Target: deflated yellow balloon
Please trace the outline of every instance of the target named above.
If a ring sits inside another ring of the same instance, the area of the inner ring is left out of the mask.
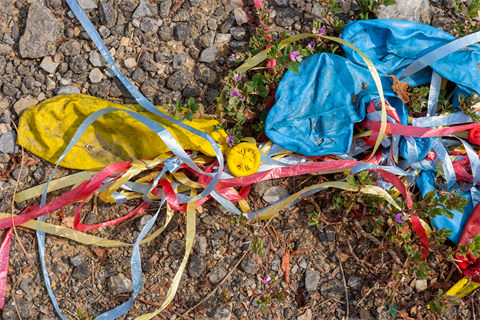
[[[136,112],[149,118],[165,127],[175,138],[184,150],[198,151],[210,156],[215,156],[212,146],[205,140],[181,128],[162,118],[147,111],[139,105],[123,105],[89,96],[77,94],[61,95],[48,99],[24,112],[20,118],[18,144],[22,143],[25,148],[34,154],[53,163],[56,163],[82,122],[91,114],[101,109],[108,108],[118,108]],[[143,124],[121,110],[106,114],[94,122],[85,132],[60,165],[67,168],[82,170],[100,170],[112,163],[146,158],[152,159],[161,154],[170,151],[157,134],[153,132]],[[220,124],[213,117],[204,117],[190,121],[185,120],[185,123],[196,129],[207,133],[218,143],[223,153],[228,146],[226,142],[227,134],[222,130],[215,132],[214,126]]]

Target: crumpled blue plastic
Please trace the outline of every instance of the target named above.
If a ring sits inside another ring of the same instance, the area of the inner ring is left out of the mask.
[[[302,62],[299,76],[288,70],[279,85],[276,95],[276,102],[266,118],[266,134],[275,143],[287,149],[309,156],[348,153],[353,133],[353,124],[364,119],[367,96],[377,98],[378,93],[364,61],[359,54],[349,47],[343,46],[346,58],[327,53],[317,54],[309,57]],[[392,99],[398,99],[392,88],[393,80],[384,76],[393,75],[399,77],[412,62],[430,52],[455,40],[454,36],[429,25],[409,21],[383,20],[353,21],[347,24],[341,37],[356,46],[371,59],[381,78],[387,100],[393,105]],[[480,62],[480,45],[472,45],[452,53],[405,79],[412,87],[430,83],[433,70],[443,77],[457,84],[454,97],[454,105],[457,105],[458,93],[468,96],[473,92],[480,92],[480,72],[475,72]],[[404,111],[405,105],[395,106],[398,112]],[[367,90],[361,91],[363,83],[368,84]],[[357,99],[351,100],[358,94]]]

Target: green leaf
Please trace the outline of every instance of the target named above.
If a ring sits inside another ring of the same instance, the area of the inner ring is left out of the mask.
[[[181,114],[178,118],[179,121],[183,121],[184,120],[184,116],[182,115]]]
[[[199,110],[199,105],[195,104],[193,104],[190,106],[190,110],[193,112],[195,112]]]
[[[257,86],[254,82],[248,82],[246,83],[247,87],[247,90],[249,93],[255,91],[255,90]]]
[[[397,303],[393,303],[392,307],[390,303],[388,305],[390,313],[393,318],[397,318],[396,317],[398,313],[397,308],[397,306],[398,308]]]
[[[346,181],[347,179],[347,181],[350,185],[355,186],[357,185],[355,178],[352,176],[347,176]]]
[[[430,217],[434,218],[435,217],[441,215],[443,215],[443,209],[439,208],[435,208],[430,211]]]
[[[396,1],[394,0],[384,0],[383,4],[386,6],[391,5],[397,4],[396,3]]]
[[[453,219],[454,218],[454,214],[450,211],[445,209],[443,211],[443,215],[447,216],[449,219]]]
[[[343,13],[343,9],[342,9],[338,7],[335,7],[331,9],[331,13],[335,15],[336,14]]]
[[[252,80],[256,85],[258,87],[262,85],[263,85],[263,84],[265,77],[262,75],[258,73],[256,74],[252,77]]]
[[[194,104],[195,101],[193,97],[189,97],[191,98],[189,99],[187,104],[188,106],[189,107]]]
[[[263,86],[259,86],[258,89],[259,93],[261,97],[265,97],[269,94],[268,93],[267,89]]]
[[[190,112],[186,112],[185,114],[185,118],[189,121],[192,121],[193,120],[195,116],[194,113]]]
[[[181,102],[179,99],[176,103],[175,107],[177,110],[181,110],[182,107]]]

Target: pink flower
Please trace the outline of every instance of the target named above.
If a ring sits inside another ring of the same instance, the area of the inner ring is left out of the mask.
[[[240,98],[240,94],[239,92],[235,90],[231,90],[230,92],[230,96],[235,96],[239,98]]]
[[[230,146],[234,146],[234,138],[232,136],[228,135],[226,139],[227,144]]]
[[[315,47],[315,42],[311,41],[313,42],[311,42],[307,45],[307,49],[313,50]]]
[[[232,54],[231,57],[231,59],[236,61],[237,58],[235,54]]]
[[[264,284],[268,284],[272,282],[271,281],[270,276],[266,276],[263,280]]]
[[[235,72],[232,78],[233,81],[237,82],[241,80],[242,79],[241,75],[239,75],[236,73]]]
[[[324,28],[320,28],[318,31],[317,35],[320,36],[321,36],[325,33],[325,29]]]
[[[296,60],[297,62],[297,58],[300,54],[300,52],[298,51],[293,51],[290,55],[290,59],[295,62]]]
[[[402,213],[398,213],[395,217],[396,222],[403,224],[404,222],[402,218]]]

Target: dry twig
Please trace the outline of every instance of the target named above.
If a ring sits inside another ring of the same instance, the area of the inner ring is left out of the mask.
[[[338,259],[340,266],[340,268],[342,275],[344,286],[345,291],[346,307],[346,319],[349,319],[349,304],[348,291],[347,287],[344,273],[343,268],[342,262],[341,259]],[[338,251],[338,248],[337,249]]]

